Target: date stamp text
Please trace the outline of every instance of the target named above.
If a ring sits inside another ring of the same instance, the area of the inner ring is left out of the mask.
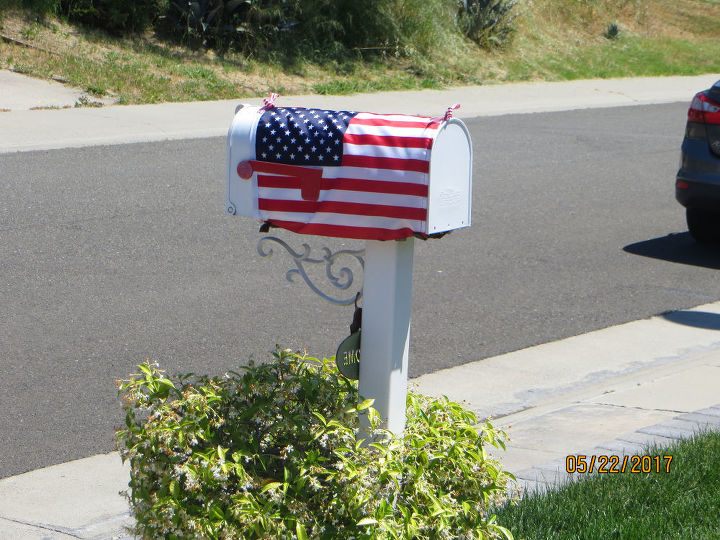
[[[596,472],[600,474],[635,473],[670,473],[673,455],[640,456],[594,455],[567,455],[566,460],[566,472],[570,474],[576,473],[580,474]]]

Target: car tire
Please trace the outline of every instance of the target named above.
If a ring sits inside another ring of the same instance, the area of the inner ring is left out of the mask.
[[[704,243],[716,243],[720,242],[720,212],[698,208],[686,208],[686,219],[689,231],[691,235],[697,242]]]

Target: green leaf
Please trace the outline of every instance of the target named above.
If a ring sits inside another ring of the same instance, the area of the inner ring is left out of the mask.
[[[179,499],[181,494],[180,487],[177,481],[175,480],[171,480],[169,487],[170,492],[172,496],[176,499]]]
[[[166,378],[160,378],[159,381],[159,383],[174,389],[176,388],[173,382],[170,380]]]
[[[312,411],[312,414],[318,418],[324,426],[327,426],[327,421],[323,415],[315,411]]]
[[[373,399],[366,399],[356,406],[357,411],[361,411],[370,408],[373,404],[375,400]]]
[[[379,522],[376,519],[372,518],[366,517],[357,522],[356,526],[366,526],[376,524]]]
[[[239,463],[240,463],[242,458],[248,455],[246,452],[239,450],[234,452],[233,452],[231,456],[234,462]]]
[[[261,493],[264,493],[272,489],[278,488],[279,487],[283,485],[283,483],[281,482],[269,482],[262,488]]]
[[[307,540],[308,538],[307,534],[306,529],[303,523],[297,522],[296,525],[296,532],[298,540]]]
[[[137,366],[146,376],[150,377],[152,376],[152,372],[150,368],[147,364],[141,364]]]
[[[210,514],[214,517],[221,520],[225,519],[225,515],[220,506],[216,504],[212,504],[209,509]]]

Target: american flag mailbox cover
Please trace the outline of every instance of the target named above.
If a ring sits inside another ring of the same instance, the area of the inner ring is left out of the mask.
[[[267,99],[265,107],[239,106],[228,133],[227,213],[251,217],[297,233],[355,239],[395,240],[413,236],[426,237],[471,225],[472,146],[469,133],[463,122],[451,117],[451,109],[442,117],[435,118],[395,114],[381,114],[276,106]]]

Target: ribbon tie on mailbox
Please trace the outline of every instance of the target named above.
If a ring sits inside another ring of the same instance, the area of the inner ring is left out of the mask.
[[[448,107],[444,116],[442,119],[446,121],[452,118],[453,115],[453,111],[458,109],[462,106],[459,104],[455,104]]]
[[[264,105],[263,109],[267,110],[268,109],[273,108],[275,105],[275,101],[279,98],[279,94],[275,93],[271,93],[268,97],[263,99]]]

